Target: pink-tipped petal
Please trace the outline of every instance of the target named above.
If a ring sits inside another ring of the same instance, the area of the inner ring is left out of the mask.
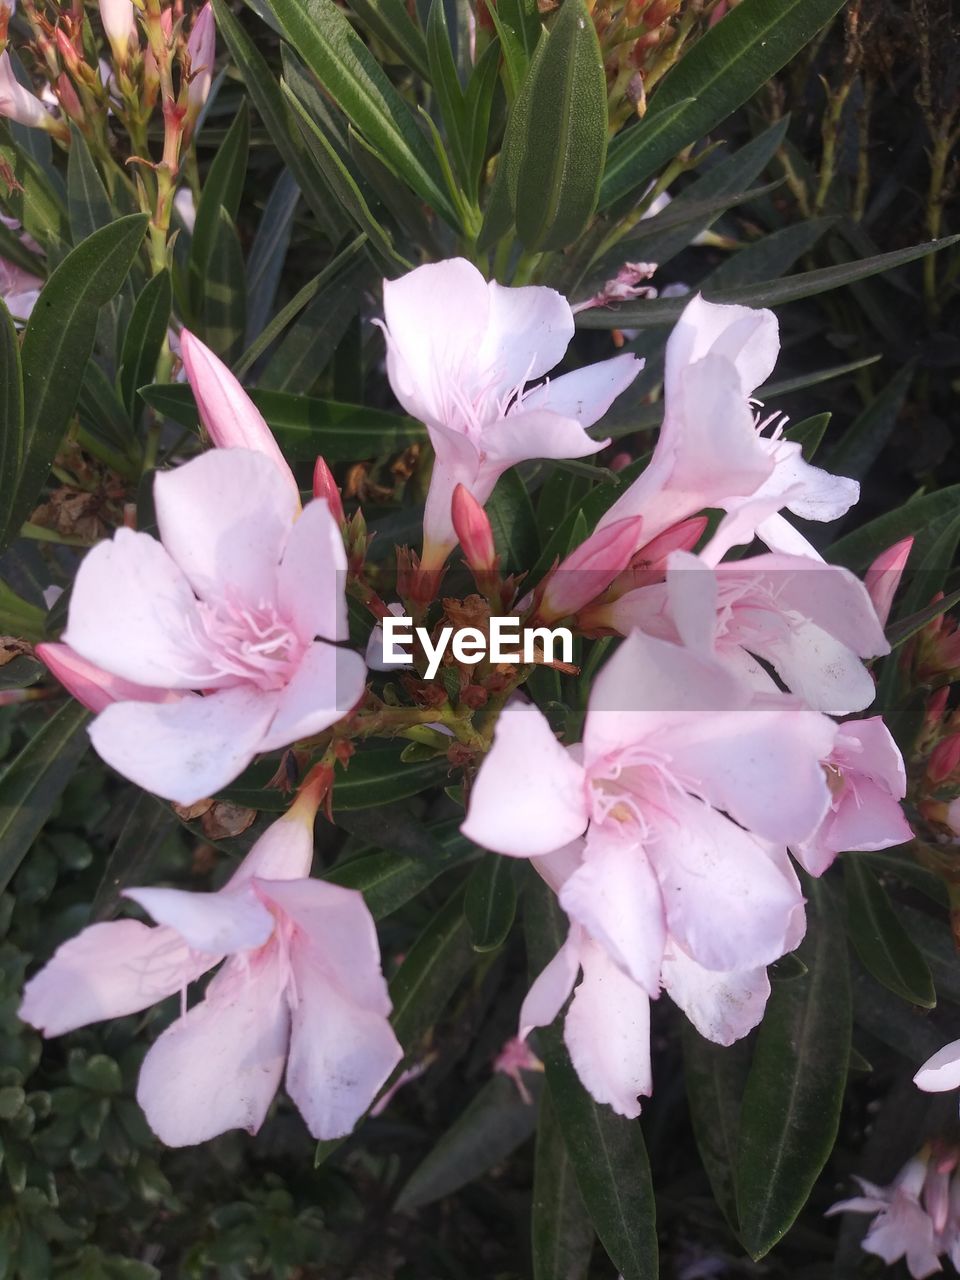
[[[60,643],[44,643],[36,646],[35,653],[73,697],[93,712],[98,713],[114,702],[131,700],[163,702],[176,700],[178,695],[169,690],[152,688],[129,681],[104,670],[83,658],[68,645]]]
[[[174,929],[192,949],[218,957],[239,951],[256,949],[264,944],[274,932],[274,918],[252,891],[243,889],[231,892],[201,893],[165,888],[125,889],[124,895],[137,903],[159,924]]]
[[[544,715],[532,705],[516,704],[506,707],[497,721],[493,746],[483,763],[472,788],[467,816],[461,828],[464,835],[487,849],[519,857],[546,854],[568,843],[585,830],[588,816],[583,770],[558,743]]]
[[[136,1096],[155,1135],[169,1147],[196,1145],[235,1128],[255,1134],[262,1124],[281,1080],[288,1042],[290,1016],[284,989],[288,973],[277,948],[272,948],[249,967],[234,958],[210,982],[204,999],[166,1029],[150,1049],[142,1065]]]
[[[191,72],[191,78],[188,89],[188,112],[194,121],[209,95],[212,84],[215,57],[216,29],[212,4],[207,3],[201,9],[195,20],[187,43]]]
[[[337,647],[321,640],[309,645],[290,681],[278,696],[275,715],[257,747],[258,751],[276,750],[323,731],[347,714],[359,701],[363,694],[366,678],[366,667],[360,655],[351,650]]]
[[[347,608],[345,595],[347,559],[340,528],[326,501],[316,499],[308,504],[294,524],[282,556],[277,579],[278,602],[282,614],[293,626],[302,641],[310,641],[317,637],[337,642],[348,638]]]
[[[222,361],[189,330],[183,329],[180,334],[181,352],[185,370],[196,400],[201,421],[213,444],[219,448],[241,448],[260,452],[272,461],[299,503],[299,491],[294,476],[265,420],[237,379]],[[212,6],[206,5],[197,20],[195,30],[203,23],[213,29]]]
[[[914,542],[912,535],[894,544],[877,557],[865,574],[864,585],[874,605],[878,618],[883,626],[887,623],[894,598]]]
[[[594,533],[564,559],[550,578],[538,611],[540,619],[550,620],[572,615],[603,592],[620,572],[628,566],[641,539],[643,516],[630,516]]]

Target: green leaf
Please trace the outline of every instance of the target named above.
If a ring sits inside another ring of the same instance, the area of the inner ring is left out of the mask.
[[[178,826],[177,818],[170,806],[147,792],[141,792],[135,795],[105,866],[91,909],[92,921],[108,920],[117,912],[123,889],[147,883],[154,879],[158,855],[165,840]]]
[[[829,548],[830,561],[858,571],[865,570],[879,553],[907,536],[916,536],[953,519],[960,501],[960,485],[952,485],[932,493],[913,498],[902,506],[877,518],[836,540]]]
[[[884,888],[856,853],[849,853],[843,859],[848,927],[851,939],[862,963],[879,982],[901,998],[927,1009],[935,1007],[937,1000],[931,973],[921,953],[906,931]]]
[[[858,280],[890,270],[948,247],[960,240],[960,236],[949,236],[935,241],[837,266],[817,269],[779,279],[715,290],[705,289],[703,294],[709,301],[760,307],[774,307],[842,287]],[[628,305],[617,308],[597,308],[580,313],[576,321],[581,327],[602,329],[627,327],[648,328],[669,325],[676,321],[686,305],[686,299],[662,299],[639,305]]]
[[[430,1152],[414,1171],[401,1190],[394,1205],[395,1212],[410,1212],[451,1194],[502,1162],[533,1134],[536,1124],[537,1111],[533,1102],[523,1102],[512,1080],[503,1075],[496,1075],[483,1085],[451,1127],[437,1139]]]
[[[811,250],[827,231],[836,224],[836,218],[808,218],[801,222],[781,228],[747,245],[723,261],[702,283],[703,289],[708,293],[778,278],[793,267],[800,258]]]
[[[425,427],[410,418],[380,410],[280,392],[252,390],[249,395],[275,433],[286,455],[292,460],[313,460],[321,452],[328,462],[351,461],[399,451],[409,443],[426,439]],[[154,384],[140,389],[142,397],[158,411],[186,426],[196,426],[198,419],[192,392],[186,384]]]
[[[459,889],[435,915],[410,949],[389,986],[393,1007],[392,1022],[398,1039],[409,1054],[427,1030],[433,1026],[447,1004],[460,981],[475,961],[463,912],[463,892]]]
[[[333,808],[335,817],[346,811],[382,806],[417,794],[444,778],[449,767],[444,759],[436,758],[411,764],[402,760],[402,747],[390,745],[361,750],[352,757],[346,770],[338,771],[334,785]],[[290,806],[287,799],[278,789],[264,789],[265,784],[276,772],[275,765],[254,766],[234,785],[224,790],[221,796],[235,803],[269,812],[283,812]]]
[[[642,121],[623,131],[613,142],[602,185],[600,204],[602,209],[641,186],[657,170],[686,147],[707,135],[764,85],[773,75],[801,50],[840,9],[844,0],[743,0],[724,19],[706,32],[661,82]],[[644,133],[655,128],[662,113],[671,113],[670,128],[660,131],[657,146],[646,145]]]
[[[521,571],[537,559],[539,548],[539,538],[534,509],[525,485],[515,469],[511,469],[500,478],[485,508],[493,531],[496,550],[505,572]]]
[[[916,369],[915,361],[910,361],[897,372],[891,380],[873,399],[826,455],[824,466],[830,472],[858,479],[862,478],[877,459],[895,427]]]
[[[534,1280],[587,1280],[595,1236],[578,1189],[572,1162],[567,1151],[549,1091],[542,1092],[537,1128],[531,1215],[531,1243]]]
[[[738,1230],[735,1178],[742,1095],[749,1071],[751,1056],[749,1043],[743,1039],[729,1046],[717,1045],[703,1038],[685,1017],[682,1022],[683,1060],[687,1099],[697,1147],[716,1202],[734,1231]]]
[[[471,169],[465,109],[465,97],[460,83],[451,45],[445,10],[444,0],[432,0],[426,32],[426,45],[430,66],[430,78],[433,84],[442,120],[451,149],[454,167],[465,187],[469,184]]]
[[[229,365],[237,358],[242,345],[246,324],[246,282],[244,261],[239,239],[233,220],[226,208],[220,207],[217,229],[213,239],[206,265],[202,299],[200,331],[207,345]]]
[[[217,25],[241,74],[257,113],[263,122],[276,149],[293,175],[300,190],[329,240],[337,244],[347,225],[294,123],[292,115],[267,63],[253,41],[237,20],[225,0],[213,0]]]
[[[5,204],[27,232],[49,252],[70,241],[69,219],[66,207],[41,166],[34,157],[15,145],[5,124],[0,123],[0,161],[12,173],[15,183],[5,200]]]
[[[467,194],[472,199],[476,199],[489,141],[490,120],[496,86],[499,63],[499,49],[495,43],[491,43],[481,56],[474,69],[467,87],[464,106],[465,128],[467,140],[468,167],[465,179]]]
[[[811,462],[817,451],[832,417],[828,411],[803,420],[784,431],[784,440],[800,443],[803,457],[807,462]]]
[[[577,238],[595,212],[607,143],[607,93],[603,59],[593,21],[584,0],[565,0],[546,38],[540,40],[521,93],[513,107],[501,160],[507,169],[518,236],[529,251],[559,250]]]
[[[46,638],[45,631],[45,621],[46,615],[43,609],[23,599],[0,579],[0,632],[20,638],[32,643],[37,643]]]
[[[834,1145],[847,1075],[852,1016],[846,943],[837,908],[822,883],[812,880],[805,885],[808,897],[808,928],[799,955],[810,971],[799,979],[775,984],[758,1037],[752,1066],[744,1091],[738,1149],[737,1202],[741,1241],[755,1261],[763,1256],[783,1237],[802,1208]]]
[[[409,107],[333,0],[269,0],[269,8],[278,17],[290,40],[315,76],[366,140],[373,146],[390,168],[455,229],[460,223],[449,199],[436,157]]]
[[[512,859],[493,853],[488,853],[475,868],[467,883],[464,909],[474,949],[480,952],[492,951],[500,947],[507,938],[514,921],[517,903],[517,895],[514,874],[515,868]]]
[[[268,323],[273,310],[278,287],[290,241],[294,217],[302,195],[290,168],[284,168],[267,199],[250,252],[247,268],[248,286],[248,315],[245,339],[248,344],[254,341]]]
[[[951,519],[945,520],[942,529],[927,530],[934,535],[926,553],[918,542],[912,550],[914,562],[911,566],[911,580],[901,595],[897,607],[898,617],[906,617],[931,603],[933,597],[942,590],[955,561],[960,538],[960,512]]]
[[[8,510],[0,546],[8,545],[35,504],[72,414],[94,342],[98,311],[120,290],[142,240],[147,220],[146,215],[129,215],[101,229],[77,246],[59,265],[40,294],[26,328],[21,351],[25,403],[23,460],[15,498]]]
[[[13,499],[22,462],[24,442],[24,401],[19,342],[16,329],[6,305],[0,299],[0,493],[3,497],[4,512],[0,517],[0,527],[4,527],[8,514],[6,509]]]
[[[70,701],[63,705],[44,725],[0,774],[0,892],[4,891],[57,802],[89,744],[85,729],[90,715],[80,704]]]
[[[549,1092],[587,1213],[610,1259],[625,1280],[656,1280],[658,1273],[658,1250],[653,1189],[641,1127],[594,1100],[581,1084],[570,1061],[557,1023],[539,1033],[543,1047]],[[525,895],[525,920],[531,974],[540,973],[564,942],[567,926],[555,897],[547,886],[532,876]]]
[[[83,136],[75,126],[71,124],[71,143],[68,155],[67,172],[67,189],[69,217],[73,244],[78,244],[99,229],[109,224],[114,219],[114,213],[108,196]]]
[[[401,61],[425,79],[429,79],[427,52],[423,35],[410,17],[402,0],[351,0],[350,8],[367,28],[399,56]]]
[[[137,299],[123,342],[118,378],[118,384],[123,403],[130,415],[137,416],[137,390],[154,376],[169,324],[172,302],[172,290],[169,272],[165,270],[151,278]]]
[[[960,602],[960,590],[955,590],[942,598],[890,625],[886,631],[886,637],[892,649],[899,647],[930,622]]]
[[[188,263],[189,289],[193,311],[200,312],[204,306],[210,264],[222,232],[221,210],[225,210],[231,222],[237,217],[247,168],[249,151],[249,113],[245,97],[223,142],[217,151],[206,177],[197,207],[195,226],[191,239]]]

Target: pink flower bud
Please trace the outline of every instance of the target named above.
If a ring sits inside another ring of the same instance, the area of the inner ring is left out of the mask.
[[[35,647],[36,655],[75,699],[90,710],[97,714],[113,703],[121,701],[160,702],[178,701],[180,695],[168,690],[146,687],[118,677],[87,661],[68,645],[60,643],[43,643]]]
[[[549,621],[572,615],[600,595],[629,564],[635,553],[643,521],[641,516],[632,516],[615,522],[593,534],[564,560],[550,578],[536,614],[541,620]]]
[[[665,570],[667,558],[675,551],[692,551],[700,540],[708,523],[707,517],[695,516],[679,522],[664,530],[648,543],[640,548],[634,558],[633,563],[648,570]]]
[[[214,445],[220,448],[244,448],[264,453],[272,459],[296,492],[299,500],[299,490],[294,476],[266,422],[236,378],[219,358],[187,329],[182,329],[180,337],[182,359],[188,380],[193,390],[201,421]]]
[[[941,740],[934,748],[928,761],[926,773],[931,782],[935,784],[941,783],[954,774],[960,764],[960,735],[954,734]]]
[[[102,24],[113,53],[114,58],[118,66],[124,66],[128,59],[131,39],[135,39],[137,31],[133,5],[130,0],[99,0],[99,7]]]
[[[895,594],[897,590],[914,541],[913,537],[907,537],[887,549],[878,556],[867,571],[864,582],[881,623],[885,625],[888,619]]]
[[[208,2],[200,11],[193,25],[187,44],[191,79],[188,88],[187,123],[189,128],[194,124],[209,94],[211,88],[216,48],[216,30],[212,5]]]
[[[8,53],[5,49],[0,56],[0,116],[8,118],[28,127],[50,129],[53,123],[52,118],[38,97],[22,86],[16,78]]]
[[[451,511],[452,522],[467,563],[474,572],[487,573],[496,568],[496,551],[491,525],[483,507],[463,484],[458,484],[453,495]]]
[[[315,465],[313,476],[313,489],[314,497],[326,500],[331,513],[341,528],[345,523],[345,516],[342,504],[341,494],[331,471],[322,456],[318,456]]]

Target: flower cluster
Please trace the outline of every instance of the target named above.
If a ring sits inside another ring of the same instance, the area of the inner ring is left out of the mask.
[[[653,458],[578,547],[522,596],[515,578],[502,579],[485,504],[499,475],[522,460],[580,458],[604,446],[588,432],[640,371],[629,353],[549,379],[574,334],[571,307],[554,289],[489,284],[467,261],[429,264],[383,286],[388,375],[399,402],[426,425],[436,457],[425,508],[422,556],[399,548],[398,595],[420,620],[480,623],[509,608],[525,627],[564,618],[583,634],[623,637],[592,683],[582,742],[560,744],[543,714],[518,691],[530,670],[495,670],[471,685],[446,668],[431,690],[414,654],[410,705],[381,701],[367,685],[366,662],[348,645],[347,589],[381,621],[391,610],[366,579],[363,515],[347,519],[331,472],[319,459],[308,504],[264,420],[230,371],[189,332],[181,334],[182,361],[212,448],[155,479],[157,538],[125,527],[87,554],[75,581],[63,640],[37,650],[50,668],[96,715],[90,731],[96,751],[121,774],[163,797],[188,806],[229,785],[256,756],[296,748],[287,765],[313,764],[290,812],[266,830],[228,884],[212,895],[156,887],[127,892],[157,925],[125,920],[93,926],[63,946],[27,987],[22,1015],[48,1035],[150,1006],[224,962],[203,997],[162,1033],[144,1063],[139,1098],[162,1139],[178,1145],[262,1122],[287,1062],[286,1087],[316,1137],[342,1136],[369,1107],[400,1059],[372,919],[358,894],[310,878],[313,818],[358,738],[404,731],[436,746],[470,783],[464,834],[491,851],[532,860],[571,921],[566,943],[533,985],[521,1012],[521,1037],[553,1020],[573,992],[564,1030],[573,1063],[593,1097],[632,1117],[650,1088],[649,1002],[665,990],[707,1038],[728,1045],[759,1022],[770,990],[766,967],[800,943],[805,901],[792,858],[819,876],[840,850],[877,850],[908,840],[903,760],[880,718],[834,720],[869,708],[875,686],[864,661],[890,651],[882,629],[903,558],[881,564],[868,584],[826,563],[781,513],[830,521],[857,500],[857,484],[812,467],[775,419],[758,421],[753,392],[770,374],[780,346],[772,314],[691,299],[667,346],[664,421]],[[436,588],[458,539],[480,595],[436,601]],[[723,558],[758,537],[770,548],[763,555]],[[705,508],[723,513],[709,533]]]

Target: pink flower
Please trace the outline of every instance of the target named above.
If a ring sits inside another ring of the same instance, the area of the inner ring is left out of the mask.
[[[872,599],[878,616],[883,626],[887,623],[894,598],[914,542],[913,537],[908,537],[893,545],[878,556],[867,571],[864,580],[866,588]]]
[[[765,997],[765,975],[756,972],[797,945],[804,929],[803,898],[784,846],[810,837],[827,813],[831,798],[820,762],[830,754],[836,730],[830,721],[779,692],[757,698],[731,671],[675,645],[633,632],[594,681],[581,749],[569,753],[557,743],[542,712],[530,705],[508,706],[498,720],[494,743],[474,783],[463,833],[486,848],[516,856],[536,857],[541,871],[543,854],[561,861],[548,875],[574,928],[546,986],[553,991],[584,969],[580,1008],[593,1007],[593,993],[625,1002],[636,1027],[642,1018],[640,997],[657,997],[662,981],[684,1007],[709,1022],[726,983],[752,1015]],[[606,1087],[593,1095],[623,1109],[629,1089]],[[575,1063],[589,1089],[596,1068],[581,1056]],[[647,1075],[635,1062],[630,1087]],[[589,1058],[595,1033],[585,1033],[584,1051]],[[715,1035],[733,1035],[736,1028],[715,1026]]]
[[[301,514],[292,487],[269,457],[244,449],[213,450],[155,479],[155,504],[161,541],[123,528],[88,553],[76,576],[64,641],[76,655],[113,676],[157,691],[181,694],[175,701],[117,701],[102,710],[89,730],[100,757],[138,785],[182,804],[191,804],[228,784],[259,752],[272,751],[322,731],[344,715],[362,695],[366,669],[359,655],[330,643],[346,638],[345,555],[339,530],[324,501],[312,501]]]
[[[640,298],[653,299],[657,298],[657,289],[644,283],[653,277],[657,269],[657,263],[642,263],[625,262],[619,269],[615,277],[606,281],[599,291],[586,300],[575,305],[572,310],[576,315],[585,310]]]
[[[187,51],[191,76],[187,94],[187,113],[185,124],[188,135],[192,130],[210,92],[216,53],[216,28],[212,5],[206,2],[196,17],[187,42]]]
[[[839,726],[833,750],[824,762],[831,791],[831,808],[820,826],[809,839],[793,846],[794,855],[804,868],[815,877],[822,874],[840,851],[874,851],[905,843],[914,837],[900,804],[906,793],[906,773],[901,753],[880,716],[869,719],[846,721]]]
[[[0,258],[0,294],[12,317],[16,320],[24,322],[29,318],[43,285],[44,281],[13,262]]]
[[[50,1037],[94,1022],[138,1012],[180,990],[228,957],[207,987],[203,1000],[184,1013],[159,1036],[142,1063],[137,1097],[155,1134],[169,1146],[191,1146],[238,1127],[255,1134],[263,1123],[286,1066],[286,1088],[315,1138],[329,1140],[349,1133],[403,1055],[388,1021],[391,1005],[382,973],[375,927],[359,892],[309,878],[317,795],[306,790],[285,816],[268,827],[225,887],[214,894],[161,888],[129,890],[125,892],[158,922],[154,928],[131,919],[92,925],[64,945],[26,986],[19,1016]]]
[[[198,407],[200,419],[212,443],[219,448],[241,448],[255,450],[270,458],[293,491],[299,504],[299,490],[294,476],[267,423],[233,374],[217,356],[187,329],[180,332],[180,355]]]
[[[532,1105],[533,1099],[521,1074],[525,1071],[543,1073],[545,1064],[531,1051],[525,1039],[518,1037],[511,1037],[502,1047],[493,1064],[493,1072],[507,1076],[512,1080],[523,1102],[527,1105]]]
[[[876,1215],[862,1243],[863,1250],[882,1258],[888,1266],[905,1257],[910,1276],[918,1280],[941,1271],[934,1222],[920,1200],[928,1174],[928,1160],[925,1154],[909,1160],[890,1187],[881,1187],[860,1178],[856,1178],[863,1195],[836,1203],[827,1212],[828,1216],[842,1212],[866,1213]]]
[[[47,129],[54,127],[54,120],[40,99],[18,82],[8,53],[5,49],[0,55],[0,116],[11,119],[25,126]]]
[[[427,426],[436,455],[425,511],[423,569],[438,570],[457,541],[451,520],[451,499],[458,483],[462,483],[482,506],[488,500],[500,475],[515,463],[532,458],[576,458],[595,452],[604,443],[591,439],[585,429],[602,417],[616,397],[632,382],[642,365],[633,355],[620,355],[526,390],[526,384],[543,378],[563,357],[575,329],[568,302],[552,289],[540,287],[506,288],[487,280],[464,258],[421,266],[398,280],[384,282],[384,333],[387,345],[387,372],[393,391],[405,410]]]
[[[550,576],[537,611],[537,617],[544,621],[551,621],[575,614],[604,591],[631,562],[639,541],[643,517],[633,516],[608,526],[587,539],[567,556]]]
[[[860,659],[889,653],[889,646],[865,586],[850,571],[802,556],[768,554],[721,564],[712,569],[696,556],[679,550],[669,555],[666,582],[638,589],[595,611],[592,618],[625,634],[634,628],[682,643],[703,656],[714,655],[743,675],[760,691],[777,687],[755,659],[769,662],[785,685],[815,709],[835,715],[865,709],[875,698],[875,684]]]
[[[707,507],[718,507],[730,513],[717,534],[724,547],[751,541],[756,532],[775,550],[809,554],[810,546],[778,513],[783,506],[805,519],[831,520],[844,513],[860,494],[856,482],[832,475],[803,461],[800,445],[783,440],[776,425],[770,437],[760,434],[774,420],[756,421],[750,396],[771,374],[779,351],[778,325],[773,312],[705,302],[698,294],[687,304],[667,343],[664,388],[664,420],[651,463],[599,522],[600,529],[629,515],[643,515],[645,538]]]

